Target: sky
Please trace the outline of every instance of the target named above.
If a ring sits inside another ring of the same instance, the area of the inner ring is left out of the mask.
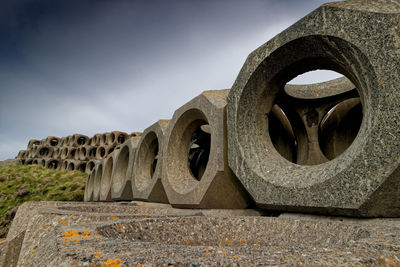
[[[160,119],[170,119],[175,110],[205,90],[231,88],[248,54],[258,47],[326,1],[314,0],[250,0],[246,1],[176,0],[19,0],[8,1],[0,0],[0,160],[15,157],[19,150],[25,149],[30,139],[42,139],[48,136],[65,136],[78,133],[91,137],[95,134],[117,130],[127,132],[141,131]],[[335,73],[325,72],[306,75],[296,78],[295,83],[311,83],[338,77]]]

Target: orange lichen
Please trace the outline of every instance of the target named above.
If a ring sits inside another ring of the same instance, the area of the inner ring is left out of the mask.
[[[222,227],[223,226],[219,225],[216,227],[220,230]]]
[[[143,207],[147,206],[145,205],[147,204],[143,202],[141,205]]]
[[[386,257],[386,259],[387,263],[391,265],[392,266],[396,266],[396,267],[399,265],[390,259],[391,258]]]
[[[113,220],[116,220],[117,217],[115,216],[111,216],[112,221]]]
[[[231,241],[229,240],[230,239],[226,240],[226,245],[229,246],[231,245]]]
[[[321,92],[319,90],[317,90],[314,91],[317,95]]]
[[[65,220],[61,218],[62,219],[59,219],[57,223],[59,224],[62,223],[65,225],[66,225],[66,220]]]
[[[384,83],[386,80],[386,78],[383,77],[378,80],[382,83]]]
[[[123,232],[121,233],[125,232],[124,226],[123,225],[118,223],[117,225],[119,228],[120,232]]]
[[[101,250],[96,250],[96,254],[95,257],[98,258],[102,257]]]
[[[240,244],[242,247],[245,243],[245,240],[242,239],[240,242]]]
[[[239,260],[240,260],[240,257],[235,255],[234,254],[233,258]]]
[[[227,252],[225,251],[218,251],[219,253],[224,255],[225,257],[227,254]]]
[[[122,260],[117,258],[118,259],[109,259],[105,261],[102,262],[101,266],[104,267],[120,267],[120,266],[122,262]]]
[[[66,232],[62,232],[63,238],[60,239],[63,241],[68,242],[68,245],[70,241],[74,242],[78,242],[85,238],[88,239],[90,239],[91,234],[92,236],[91,232],[84,231],[82,232],[72,231],[68,231]]]

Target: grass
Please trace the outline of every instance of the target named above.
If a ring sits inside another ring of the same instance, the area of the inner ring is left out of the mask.
[[[83,201],[85,183],[87,178],[87,174],[76,171],[60,172],[48,169],[38,165],[10,165],[0,167],[0,237],[5,237],[11,224],[13,216],[13,209],[16,208],[26,201]]]

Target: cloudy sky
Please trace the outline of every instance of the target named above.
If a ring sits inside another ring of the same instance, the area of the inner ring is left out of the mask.
[[[115,130],[128,132],[141,131],[159,119],[170,119],[175,110],[204,90],[230,88],[249,53],[326,1],[320,0],[252,0],[248,1],[172,0],[15,0],[0,2],[0,160],[15,157],[18,151],[25,148],[30,138],[42,139],[50,135],[65,136],[75,133],[90,135]],[[331,77],[329,72],[322,79],[318,74],[315,78],[323,80]],[[298,83],[309,82],[310,78],[298,79]]]

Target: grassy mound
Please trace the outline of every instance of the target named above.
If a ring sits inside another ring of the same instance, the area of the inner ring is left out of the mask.
[[[87,178],[87,174],[76,171],[65,172],[59,172],[42,167],[38,165],[11,165],[0,167],[0,237],[4,237],[7,232],[18,206],[27,201],[83,201],[85,183]]]

